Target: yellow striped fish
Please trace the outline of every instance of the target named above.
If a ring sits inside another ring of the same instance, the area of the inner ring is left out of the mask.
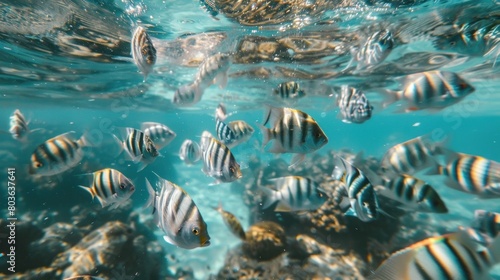
[[[153,67],[156,62],[157,55],[156,54],[156,50],[153,44],[151,39],[144,28],[139,25],[134,32],[131,43],[132,54],[134,62],[142,73],[145,81],[148,75],[153,71]]]
[[[79,186],[91,194],[92,198],[97,197],[98,200],[103,208],[110,205],[110,209],[114,209],[125,203],[135,191],[135,187],[131,180],[129,179],[120,172],[114,169],[106,168],[93,173],[93,182],[91,187]]]
[[[144,133],[147,136],[153,141],[158,151],[166,146],[175,139],[176,133],[165,125],[160,123],[154,122],[145,122],[141,124],[141,129]]]
[[[236,216],[229,212],[224,210],[221,203],[219,203],[218,207],[213,207],[213,209],[220,213],[222,217],[224,222],[226,225],[235,236],[244,241],[246,239],[246,235],[244,230],[240,222]]]
[[[411,280],[428,279],[442,279],[465,280],[489,279],[489,272],[490,268],[500,261],[500,238],[497,238],[487,249],[475,243],[463,230],[455,233],[429,238],[414,244],[406,248],[394,253],[385,261],[380,266],[368,279],[390,280],[413,279]]]
[[[405,80],[402,91],[387,91],[387,101],[383,104],[386,106],[394,102],[401,100],[406,101],[408,105],[405,111],[412,111],[424,109],[441,109],[457,103],[476,89],[456,73],[444,71],[429,71],[408,75]]]
[[[427,135],[414,138],[402,143],[397,144],[389,149],[384,156],[381,163],[381,170],[384,172],[389,172],[397,174],[412,174],[423,169],[437,165],[433,156],[438,153],[440,148],[437,144],[430,141],[429,137]]]
[[[268,151],[272,153],[294,153],[298,154],[292,160],[292,166],[302,161],[307,153],[317,150],[328,143],[328,138],[315,120],[308,114],[299,110],[288,108],[281,108],[269,107],[265,115],[263,124],[260,126],[263,134],[263,146],[265,147],[269,141],[274,140],[272,147]],[[272,127],[268,128],[264,127],[267,123],[271,123]]]
[[[193,249],[199,247],[205,247],[210,245],[210,237],[207,230],[207,226],[196,205],[189,195],[180,187],[158,176],[157,186],[160,190],[157,193],[146,178],[146,183],[149,195],[149,199],[145,207],[153,205],[153,210],[154,220],[157,225],[165,234],[164,239],[167,243],[186,249]]]
[[[240,166],[236,161],[230,150],[222,143],[213,137],[208,131],[203,131],[200,146],[202,151],[203,165],[202,171],[207,175],[212,177],[216,180],[214,184],[232,182],[242,177]]]
[[[477,195],[481,198],[496,198],[500,197],[500,163],[483,157],[454,152],[447,149],[441,149],[443,155],[436,157],[440,165],[435,169],[431,169],[427,174],[441,174],[447,177],[445,184],[454,189],[464,192]]]
[[[75,131],[71,131],[57,136],[48,140],[36,148],[32,154],[29,169],[29,174],[33,175],[48,176],[59,174],[79,164],[83,157],[83,152],[82,148],[86,146],[91,146],[84,134],[80,139],[76,140],[72,135]]]

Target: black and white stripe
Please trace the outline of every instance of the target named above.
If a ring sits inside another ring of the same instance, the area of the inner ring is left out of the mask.
[[[398,175],[389,179],[385,178],[383,180],[383,185],[386,189],[379,189],[378,193],[403,204],[404,209],[410,209],[422,212],[447,213],[448,211],[444,203],[434,188],[425,182],[417,178],[404,174]]]
[[[37,147],[31,157],[30,174],[36,174],[46,176],[54,175],[65,171],[77,165],[83,157],[82,147],[86,145],[84,137],[78,140],[76,140],[70,135],[75,132],[68,132],[50,139]]]
[[[339,108],[339,116],[344,122],[349,123],[362,123],[370,119],[372,114],[373,106],[371,106],[368,100],[363,92],[355,88],[347,86],[341,86],[341,93],[336,95],[336,103]]]
[[[274,89],[273,93],[283,99],[291,99],[300,98],[304,96],[306,96],[305,95],[304,91],[300,89],[300,85],[296,82],[294,81],[290,81],[285,83],[280,83],[277,88],[278,89]]]
[[[141,124],[141,129],[147,137],[148,135],[156,146],[157,150],[160,150],[176,138],[176,133],[167,126],[163,124],[155,122],[145,122]]]
[[[135,190],[135,187],[131,180],[129,179],[120,172],[114,169],[106,168],[93,173],[93,182],[90,188],[79,186],[91,194],[93,198],[97,197],[102,207],[104,207],[115,204],[109,208],[113,209],[116,208],[128,199],[132,195]]]
[[[202,135],[201,145],[203,161],[203,172],[209,176],[215,178],[217,182],[231,182],[241,178],[242,174],[239,166],[229,148],[213,137],[208,132],[204,132]]]
[[[374,220],[378,218],[379,210],[378,200],[373,186],[369,180],[360,170],[349,163],[342,158],[337,156],[334,157],[335,167],[333,171],[332,176],[335,180],[339,180],[343,182],[353,211],[358,218],[363,221],[366,222]]]
[[[493,212],[482,210],[476,210],[474,216],[474,220],[471,226],[476,229],[486,234],[490,237],[493,238],[497,237],[500,232],[500,213]]]
[[[436,163],[433,157],[435,149],[431,143],[426,141],[423,136],[421,136],[396,145],[390,148],[385,154],[382,160],[382,172],[392,172],[398,174],[412,174]]]
[[[216,133],[219,140],[226,145],[230,145],[237,140],[236,136],[232,129],[225,122],[218,118],[216,118]]]
[[[180,149],[179,154],[180,159],[184,161],[186,164],[190,165],[195,163],[200,160],[202,155],[201,150],[198,144],[192,140],[186,139],[182,144]]]
[[[180,187],[158,176],[157,187],[160,193],[156,193],[152,188],[148,180],[146,179],[147,186],[150,197],[148,204],[153,204],[154,208],[153,213],[158,226],[166,235],[165,240],[182,248],[190,249],[203,246],[208,246],[210,238],[207,231],[207,226],[202,217],[196,205],[190,196]]]
[[[314,210],[320,207],[327,199],[326,195],[321,191],[319,189],[316,183],[310,178],[298,176],[287,176],[285,177],[271,179],[275,184],[277,191],[272,192],[264,208],[266,208],[276,201],[280,201],[275,211],[280,211],[280,209],[291,211],[310,210]]]

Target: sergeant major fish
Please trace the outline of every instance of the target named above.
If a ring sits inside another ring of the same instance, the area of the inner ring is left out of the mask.
[[[363,123],[371,118],[373,108],[370,104],[364,93],[360,90],[347,86],[341,86],[341,93],[336,95],[336,104],[339,108],[339,117],[343,122],[350,123]]]
[[[492,212],[484,210],[476,210],[474,214],[474,219],[471,224],[471,227],[466,227],[466,228],[459,226],[460,229],[466,231],[472,239],[482,245],[486,246],[492,243],[493,240],[499,235],[500,231],[500,213]]]
[[[274,95],[280,97],[280,98],[285,100],[292,99],[297,99],[305,96],[305,94],[304,90],[300,89],[300,84],[294,81],[288,81],[290,82],[280,83],[277,88],[273,90]]]
[[[134,32],[131,43],[132,54],[134,62],[142,73],[145,81],[148,75],[153,71],[153,67],[156,62],[156,50],[149,36],[144,28],[139,25]]]
[[[408,105],[405,110],[412,111],[426,109],[431,109],[438,110],[454,104],[458,102],[475,90],[473,86],[468,83],[459,75],[455,73],[446,71],[427,71],[406,76],[403,85],[402,91],[392,91],[388,90],[385,92],[387,99],[384,103],[385,107],[397,101],[404,100]]]
[[[242,177],[240,166],[236,161],[230,150],[222,143],[213,137],[207,130],[202,133],[201,145],[200,146],[202,151],[203,165],[202,171],[207,175],[216,179],[215,184],[232,182]]]
[[[373,186],[369,180],[360,170],[349,163],[339,156],[335,156],[334,159],[335,166],[331,177],[342,182],[347,193],[347,198],[342,201],[340,206],[343,210],[347,209],[346,215],[352,215],[358,217],[361,221],[366,222],[372,221],[378,218],[380,207],[379,209],[378,199]]]
[[[156,193],[149,182],[146,178],[146,184],[149,194],[149,198],[145,207],[152,205],[155,224],[165,233],[164,240],[168,243],[186,249],[192,249],[200,247],[205,247],[210,245],[210,237],[207,230],[207,226],[195,203],[185,190],[178,186],[158,176],[157,186],[160,190]]]
[[[79,164],[83,157],[83,152],[82,148],[85,147],[92,146],[84,134],[80,139],[76,140],[71,135],[75,131],[71,131],[57,136],[46,141],[38,146],[34,151],[31,157],[31,162],[29,168],[29,174],[33,175],[48,176],[59,174]]]
[[[448,209],[437,192],[434,189],[434,188],[425,182],[417,178],[405,174],[401,174],[389,179],[384,177],[382,180],[382,186],[375,186],[376,193],[397,201],[403,205],[399,207],[405,210],[412,210],[420,212],[441,213],[447,213]]]
[[[269,107],[265,115],[263,124],[260,126],[263,134],[263,146],[265,147],[270,140],[274,140],[273,144],[269,152],[274,153],[298,153],[292,160],[292,166],[302,161],[306,154],[317,150],[328,143],[328,138],[315,120],[309,115],[299,110],[288,108],[279,108]],[[271,129],[264,127],[269,121],[272,125]]]
[[[79,186],[91,194],[92,198],[97,197],[98,200],[103,208],[110,205],[110,209],[114,209],[125,203],[135,191],[135,187],[131,180],[129,179],[120,172],[114,169],[106,168],[92,173],[93,177],[93,182],[91,187]]]
[[[455,233],[432,237],[426,239],[394,253],[377,268],[377,270],[367,279],[376,280],[425,279],[447,279],[460,280],[489,279],[489,270],[500,261],[500,238],[498,238],[487,248],[476,244],[463,230]]]
[[[254,128],[246,122],[241,120],[232,121],[226,124],[225,119],[233,114],[227,114],[226,108],[224,104],[220,103],[216,109],[215,113],[216,123],[216,130],[218,139],[223,143],[229,148],[234,147],[246,141],[251,137],[254,132]]]
[[[308,210],[316,210],[327,200],[327,196],[317,185],[312,179],[298,176],[288,176],[268,180],[274,181],[277,191],[263,187],[258,188],[264,192],[266,198],[262,208],[266,209],[276,202],[278,203],[274,211],[283,212]]]
[[[429,167],[436,166],[436,162],[434,158],[435,155],[440,153],[440,148],[437,143],[430,142],[429,136],[426,135],[414,138],[402,143],[397,144],[390,148],[384,155],[381,164],[381,168],[383,172],[391,172],[397,174],[412,174],[425,168]]]
[[[246,240],[246,235],[244,230],[241,224],[236,216],[229,212],[224,210],[221,203],[219,203],[218,207],[213,207],[213,209],[220,213],[222,217],[225,224],[235,236],[244,241]]]
[[[30,130],[28,126],[30,121],[26,121],[25,117],[24,116],[19,109],[16,109],[10,117],[9,120],[10,120],[10,124],[9,133],[12,135],[13,139],[23,142],[25,142],[28,134],[36,131],[40,130],[40,128],[32,130]]]
[[[132,128],[123,128],[119,130],[124,137],[124,140],[120,140],[116,135],[112,135],[116,138],[115,139],[120,147],[120,153],[125,150],[130,159],[136,163],[140,163],[139,164],[138,172],[145,168],[149,164],[153,162],[159,154],[159,153],[154,143],[149,136],[145,135],[142,131]]]
[[[202,155],[201,150],[198,144],[192,140],[186,139],[182,144],[180,149],[179,154],[180,159],[186,163],[186,164],[191,165],[195,163],[200,160]]]
[[[167,146],[170,142],[174,140],[176,136],[176,133],[170,129],[170,128],[163,124],[155,122],[145,122],[141,124],[141,129],[147,137],[148,136],[153,141],[158,151]]]
[[[444,183],[449,187],[464,192],[477,195],[480,198],[496,198],[500,197],[500,163],[483,157],[454,152],[447,149],[442,149],[441,156],[436,157],[439,163],[432,169],[428,170],[427,174],[439,174],[444,175],[448,178]]]

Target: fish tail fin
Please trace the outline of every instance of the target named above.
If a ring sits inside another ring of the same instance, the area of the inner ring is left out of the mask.
[[[220,213],[222,213],[223,210],[222,203],[219,199],[219,202],[217,206],[216,207],[212,207],[213,209]]]
[[[278,200],[277,193],[277,192],[273,190],[266,187],[262,187],[260,186],[258,187],[264,194],[265,199],[262,205],[263,210],[268,208]]]
[[[148,163],[142,162],[144,161],[139,161],[137,165],[138,167],[137,173],[138,172],[139,172],[143,170],[143,169],[147,167]]]
[[[99,146],[102,142],[103,141],[103,137],[102,133],[92,134],[92,132],[88,130],[86,130],[81,137],[77,142],[81,147],[95,147]]]
[[[225,121],[225,120],[227,117],[227,113],[225,105],[223,103],[219,103],[219,104],[215,111],[215,117],[221,121]]]
[[[144,209],[152,205],[154,209],[155,207],[154,202],[155,204],[156,193],[150,183],[146,177],[145,179],[146,183],[146,187],[149,195],[148,199],[146,203],[143,207],[143,209]]]
[[[262,144],[261,149],[265,147],[271,139],[272,137],[272,133],[271,129],[269,129],[260,124],[257,124],[261,130],[261,131],[263,135],[263,140]]]
[[[346,172],[346,167],[344,161],[341,157],[337,156],[334,156],[334,169],[332,173],[332,178],[336,180],[342,180]]]
[[[91,194],[92,198],[93,200],[96,195],[93,189],[93,188],[80,185],[79,186],[79,187],[85,190],[89,193]]]
[[[386,108],[392,104],[400,100],[399,96],[401,93],[400,91],[396,91],[387,89],[384,89],[380,91],[380,92],[383,98],[382,107],[382,108]]]
[[[115,156],[113,157],[117,157],[121,155],[124,150],[123,145],[123,141],[114,134],[112,134],[113,136],[113,138],[116,144],[119,148],[119,150]]]

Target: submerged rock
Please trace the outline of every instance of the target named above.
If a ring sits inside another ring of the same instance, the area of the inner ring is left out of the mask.
[[[242,248],[245,255],[256,260],[269,260],[278,256],[284,252],[286,245],[286,236],[282,227],[278,223],[264,221],[253,225],[246,231],[246,241],[243,243]]]

